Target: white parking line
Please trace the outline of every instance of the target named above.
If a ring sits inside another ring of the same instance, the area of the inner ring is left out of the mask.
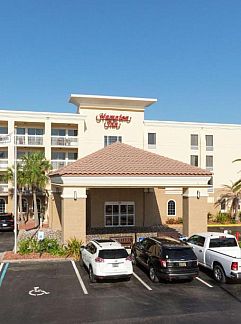
[[[205,281],[198,277],[195,278],[204,284],[211,288],[213,288],[213,286],[209,284]]]
[[[0,266],[0,274],[2,269],[2,268],[4,264],[5,263],[1,263]]]
[[[72,265],[75,271],[77,277],[84,293],[84,294],[88,294],[88,292],[81,277],[79,272],[74,261],[72,259],[71,261]]]
[[[153,289],[147,285],[138,275],[133,272],[133,274],[146,288],[150,291]]]

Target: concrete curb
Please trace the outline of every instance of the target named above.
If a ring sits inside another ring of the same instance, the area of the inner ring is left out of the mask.
[[[0,262],[7,263],[22,263],[27,262],[31,263],[48,262],[68,262],[74,259],[66,259],[64,258],[58,259],[54,258],[56,259],[18,259],[14,260],[16,259],[9,260],[5,259],[4,261],[4,259]]]

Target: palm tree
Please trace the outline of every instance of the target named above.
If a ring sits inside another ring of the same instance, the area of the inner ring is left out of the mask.
[[[22,206],[22,197],[24,188],[27,182],[27,180],[22,168],[21,164],[17,164],[17,192],[19,196],[18,202],[18,206],[17,210],[19,210],[19,219],[20,217],[21,221],[25,221],[24,217],[23,219]],[[14,180],[14,168],[7,168],[7,172],[5,176],[5,180],[13,182]]]
[[[231,205],[230,208],[230,214],[232,218],[234,218],[237,223],[241,222],[240,221],[239,216],[239,206],[241,195],[241,181],[239,180],[231,185],[225,185],[224,187],[225,191],[220,197],[215,204],[216,206],[221,205],[224,201],[227,205]]]
[[[50,163],[44,156],[44,154],[40,153],[31,153],[33,154],[26,155],[22,157],[23,163],[23,171],[26,177],[28,187],[31,189],[33,196],[33,205],[34,213],[35,227],[39,226],[39,218],[38,214],[39,212],[37,206],[37,199],[36,194],[37,190],[45,190],[46,184],[48,183],[49,179],[47,175],[47,174],[51,169],[52,167]]]

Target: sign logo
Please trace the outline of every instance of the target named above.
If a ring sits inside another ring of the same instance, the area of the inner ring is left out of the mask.
[[[104,125],[104,128],[107,129],[120,129],[122,122],[129,123],[131,122],[131,118],[130,116],[116,115],[111,115],[100,113],[102,114],[97,115],[96,117],[96,121],[97,123],[101,123],[101,121]]]

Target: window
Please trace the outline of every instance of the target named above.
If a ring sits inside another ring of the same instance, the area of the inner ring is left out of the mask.
[[[175,216],[176,214],[176,204],[174,200],[169,200],[168,203],[168,216]]]
[[[209,151],[213,151],[213,135],[207,135],[205,136],[206,140],[206,150]]]
[[[86,249],[89,253],[94,254],[95,254],[97,250],[93,243],[89,243],[88,245],[87,243]]]
[[[68,159],[71,160],[77,160],[77,153],[73,152],[69,152],[68,155]]]
[[[23,198],[22,201],[22,211],[26,213],[28,210],[28,204],[27,199]]]
[[[146,250],[148,251],[151,247],[151,246],[155,245],[155,242],[147,238],[148,239],[144,239],[141,243],[141,246]]]
[[[122,136],[104,136],[104,147],[105,147],[112,144],[116,142],[120,142],[121,144],[122,140]]]
[[[156,148],[156,133],[148,133],[148,148]]]
[[[190,163],[193,167],[194,166],[198,167],[198,155],[191,155],[190,158]]]
[[[0,151],[0,159],[7,159],[8,157],[8,151]]]
[[[35,128],[28,128],[28,135],[43,135],[44,132],[43,129]]]
[[[76,129],[69,129],[68,132],[68,136],[72,136],[70,137],[74,136],[78,136],[78,130]]]
[[[196,134],[191,134],[191,149],[197,150],[198,148],[198,135]]]
[[[25,135],[25,128],[17,128],[17,132],[16,130],[17,134],[18,135]]]
[[[225,212],[226,210],[226,199],[223,199],[221,202],[220,206],[221,212]]]
[[[135,223],[135,207],[134,202],[108,202],[106,203],[105,204],[105,226],[133,226]]]
[[[0,134],[4,134],[4,135],[8,134],[8,128],[6,127],[1,126],[0,129]]]
[[[208,187],[209,185],[208,189],[208,192],[213,192],[213,178],[212,176],[208,182]]]
[[[52,129],[51,131],[51,135],[54,136],[66,136],[66,130],[64,129]]]
[[[0,199],[0,213],[4,213],[5,211],[5,207],[6,203],[4,199]]]
[[[210,248],[227,247],[237,247],[237,243],[235,239],[236,238],[228,238],[224,236],[220,236],[219,238],[210,239],[209,249]]]
[[[209,155],[207,155],[206,158],[206,169],[212,171],[213,169],[213,156]]]
[[[51,160],[65,160],[66,154],[65,152],[52,152],[51,155]]]

